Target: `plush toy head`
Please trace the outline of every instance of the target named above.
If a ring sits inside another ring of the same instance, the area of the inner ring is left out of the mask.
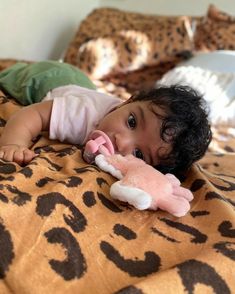
[[[164,175],[140,159],[138,159],[132,155],[122,156],[119,154],[114,154],[114,150],[111,142],[108,136],[99,130],[95,130],[90,135],[90,139],[86,144],[83,156],[88,163],[92,163],[94,162],[103,170],[110,173],[120,180],[111,185],[110,193],[113,198],[126,202],[141,210],[148,209],[156,210],[159,208],[168,212],[178,217],[185,215],[191,207],[189,203],[193,198],[191,191],[181,186],[179,180],[174,175],[170,174]]]
[[[110,193],[112,198],[127,202],[140,210],[149,209],[156,210],[159,208],[168,212],[178,217],[184,216],[189,211],[190,207],[189,203],[193,198],[191,191],[181,186],[179,180],[174,175],[170,174],[164,175],[142,160],[137,158],[132,155],[122,156],[120,154],[106,155],[99,154],[95,159],[96,164],[103,170],[110,173],[120,180],[111,185]]]

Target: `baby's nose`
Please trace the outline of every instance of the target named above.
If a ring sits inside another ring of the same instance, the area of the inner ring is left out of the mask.
[[[117,135],[116,138],[116,142],[117,152],[123,155],[132,154],[134,148],[133,145],[133,138],[131,136]]]

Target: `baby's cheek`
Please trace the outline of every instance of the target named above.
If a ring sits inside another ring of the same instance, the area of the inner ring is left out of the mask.
[[[156,155],[157,159],[160,160],[161,158],[165,158],[168,157],[172,149],[172,148],[171,144],[166,144],[162,145],[162,146],[158,148]]]

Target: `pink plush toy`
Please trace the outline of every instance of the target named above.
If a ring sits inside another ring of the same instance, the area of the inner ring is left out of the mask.
[[[95,163],[103,170],[111,174],[120,180],[111,185],[110,194],[112,198],[127,202],[140,210],[149,209],[156,210],[159,208],[168,212],[175,216],[180,217],[185,215],[189,211],[190,207],[189,203],[193,198],[191,191],[181,186],[179,180],[174,175],[170,174],[165,175],[146,163],[142,160],[137,158],[132,155],[123,156],[119,154],[114,154],[112,147],[110,150],[110,141],[108,138],[108,145],[100,130],[93,137],[88,145],[86,146],[84,154],[86,154],[83,158],[95,159]],[[101,147],[104,141],[106,142],[104,148]],[[103,139],[99,138],[100,134]]]

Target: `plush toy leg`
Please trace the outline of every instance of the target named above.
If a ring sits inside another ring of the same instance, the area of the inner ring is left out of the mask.
[[[191,191],[190,190],[183,187],[182,187],[180,182],[174,175],[170,174],[166,174],[166,176],[170,181],[172,185],[173,189],[173,194],[179,197],[183,197],[187,200],[189,201],[193,200],[193,195]]]
[[[149,194],[140,189],[128,186],[122,185],[121,181],[117,181],[112,185],[110,190],[110,194],[112,198],[117,199],[121,201],[127,202],[132,205],[136,208],[140,210],[148,209],[150,207],[152,199],[151,198]]]
[[[190,210],[190,206],[189,202],[193,199],[193,195],[192,194],[188,189],[178,186],[179,187],[174,187],[173,192],[173,193],[165,197],[161,198],[158,202],[158,207],[164,210],[177,217],[181,217],[185,215]]]
[[[190,202],[191,201],[192,201],[194,197],[193,196],[192,192],[188,189],[185,188],[181,186],[176,186],[175,188],[174,186],[173,192],[175,196],[182,197],[186,199],[186,200]]]
[[[181,183],[180,182],[178,178],[177,178],[172,174],[169,173],[165,175],[170,181],[171,182],[173,186],[180,186]]]
[[[184,198],[173,195],[170,197],[168,197],[163,200],[159,206],[162,210],[164,210],[177,217],[181,217],[187,214],[187,213],[190,209],[190,205],[188,201]]]
[[[180,187],[180,182],[174,175],[170,174],[166,174],[166,176],[170,181],[172,185],[173,190],[171,195],[167,195],[169,196],[161,199],[158,203],[159,208],[163,210],[167,211],[175,216],[179,217],[183,216],[189,211],[190,207],[190,206],[189,202],[193,200],[193,195],[191,191],[181,186]]]

